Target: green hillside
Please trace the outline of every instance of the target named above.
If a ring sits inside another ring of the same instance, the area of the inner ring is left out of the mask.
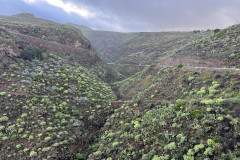
[[[0,16],[0,160],[22,159],[73,160],[232,160],[240,160],[240,80],[239,55],[239,39],[240,27],[236,25],[219,31],[169,32],[122,33],[93,30],[87,27],[73,24],[65,25],[37,18],[30,14],[23,13],[11,16]]]
[[[213,34],[212,34],[206,38],[202,39],[200,39],[194,42],[189,44],[185,47],[177,52],[175,56],[182,56],[189,55],[201,57],[203,59],[216,59],[226,63],[224,65],[240,67],[238,66],[240,58],[239,52],[240,54],[240,44],[239,46],[240,38],[240,25],[234,25],[230,27],[219,31]]]
[[[93,30],[84,26],[73,24],[69,24],[72,26],[81,30],[84,35],[90,40],[92,44],[98,51],[103,57],[112,62],[120,63],[135,64],[152,64],[158,62],[158,60],[162,60],[164,56],[168,56],[176,50],[183,47],[187,44],[198,39],[206,37],[212,33],[211,31],[198,33],[192,32],[147,32],[125,33],[113,32],[105,31],[101,31]]]
[[[240,103],[239,86],[239,73],[227,71],[218,72],[206,70],[205,71],[188,69],[151,67],[143,70],[130,78],[116,84],[123,99],[128,99],[129,103],[124,104],[121,108],[117,109],[114,114],[109,117],[102,130],[102,134],[97,151],[90,156],[93,159],[139,159],[146,160],[150,159],[157,160],[182,159],[186,160],[203,159],[232,159],[237,160],[240,156],[240,147],[239,143],[240,133],[239,115],[240,111],[239,107]]]
[[[68,56],[69,61],[79,64],[90,69],[95,68],[91,70],[105,81],[116,81],[119,77],[116,72],[108,66],[104,65],[105,64],[87,38],[84,37],[80,30],[66,25],[38,18],[31,14],[25,13],[15,15],[11,16],[0,16],[0,43],[0,48],[12,49],[15,54],[15,57],[19,57],[22,52],[27,52],[30,50],[39,49],[43,52],[50,52],[55,54]],[[2,62],[7,64],[8,61],[5,60],[7,62]],[[0,58],[0,61],[3,61],[3,59]]]
[[[1,68],[0,101],[0,142],[1,146],[0,151],[0,155],[1,159],[64,159],[73,159],[77,154],[86,157],[91,150],[88,146],[96,141],[99,130],[104,123],[108,114],[114,109],[110,102],[116,98],[110,87],[103,82],[97,77],[84,68],[79,65],[72,65],[67,63],[67,59],[58,56],[54,54],[48,54],[42,61],[38,60],[33,60],[28,62],[23,60],[17,60],[17,63],[10,64],[8,68]]]

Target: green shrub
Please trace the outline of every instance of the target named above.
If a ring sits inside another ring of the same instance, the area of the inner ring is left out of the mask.
[[[150,158],[151,157],[147,154],[145,154],[142,156],[142,160],[149,160]]]
[[[177,65],[177,68],[183,68],[183,66],[184,65],[181,64]]]
[[[195,79],[195,77],[191,76],[188,78],[188,81],[191,81]]]
[[[81,153],[77,153],[76,155],[76,159],[79,160],[86,159],[86,156],[85,155]]]
[[[5,92],[0,92],[0,96],[3,96],[8,94]]]
[[[13,141],[17,140],[18,139],[18,135],[14,135],[16,134],[12,135],[11,135],[10,139]]]
[[[214,29],[214,32],[215,34],[221,31],[220,29]]]
[[[43,152],[47,152],[52,148],[50,147],[46,147],[42,149]]]
[[[119,142],[116,142],[112,143],[112,146],[115,147],[119,144]]]
[[[193,110],[190,112],[190,116],[193,118],[198,118],[202,116],[203,115],[203,111],[199,109],[195,109],[197,110]]]
[[[225,103],[225,99],[219,98],[217,99],[216,100],[216,104],[219,105],[223,105]]]
[[[136,104],[138,104],[138,105],[142,103],[142,101],[141,100],[137,100]]]
[[[49,142],[51,139],[51,137],[47,137],[43,140],[46,142]]]
[[[206,90],[205,87],[202,87],[200,91],[199,91],[196,93],[202,95],[206,94]]]
[[[194,148],[195,152],[197,152],[205,147],[204,144],[198,144],[200,145],[195,145]]]
[[[137,142],[141,141],[140,140],[141,135],[136,135],[135,137],[135,141]]]
[[[4,116],[0,118],[0,122],[7,122],[9,120],[7,116]]]
[[[174,110],[176,111],[179,111],[183,109],[185,109],[185,105],[177,104],[174,106]]]
[[[214,136],[213,139],[215,143],[219,143],[221,141],[221,137],[217,136]]]
[[[29,148],[26,148],[22,151],[26,154],[29,150]]]
[[[166,150],[172,150],[176,149],[176,143],[174,142],[172,142],[168,144],[163,148]]]
[[[208,138],[207,143],[209,147],[213,147],[215,144],[214,140],[213,139],[209,139]]]
[[[89,122],[90,121],[93,121],[94,120],[94,116],[92,115],[88,117]]]
[[[33,151],[30,152],[30,157],[36,157],[37,156],[37,152]]]
[[[16,147],[18,149],[20,149],[22,147],[21,144],[17,144]]]
[[[125,125],[123,127],[123,131],[125,132],[129,132],[131,129],[131,125],[129,123],[125,123]]]
[[[209,147],[207,148],[206,149],[204,153],[204,155],[208,156],[213,155],[213,148]]]
[[[20,55],[20,56],[22,59],[32,61],[30,60],[37,58],[35,59],[43,60],[43,54],[42,56],[43,51],[37,48],[30,48],[32,49],[23,50]]]
[[[99,156],[101,153],[101,151],[97,151],[92,154],[95,156]]]
[[[183,99],[177,99],[176,102],[177,104],[182,105],[186,104],[187,102],[187,100]]]
[[[207,105],[212,105],[216,103],[211,99],[204,99],[206,100],[202,100],[201,103]]]
[[[5,128],[5,126],[0,126],[0,131],[3,131]]]

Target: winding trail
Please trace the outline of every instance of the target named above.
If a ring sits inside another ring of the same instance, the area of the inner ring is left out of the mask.
[[[204,70],[229,70],[233,71],[240,72],[240,69],[238,68],[231,68],[223,67],[225,68],[213,67],[206,67],[190,66],[183,66],[183,68],[195,69]],[[149,67],[154,65],[150,65],[134,64],[119,64],[115,63],[111,62],[113,63],[107,63],[108,65],[119,66],[126,66],[141,67]],[[171,67],[175,67],[177,66],[165,65],[155,65],[158,67],[167,67],[165,68]]]

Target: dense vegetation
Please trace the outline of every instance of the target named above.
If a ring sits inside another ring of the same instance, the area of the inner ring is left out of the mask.
[[[239,107],[240,103],[239,86],[239,75],[228,71],[222,72],[199,71],[186,69],[168,68],[149,68],[144,70],[140,73],[122,82],[116,84],[119,88],[121,95],[125,99],[132,96],[132,103],[124,105],[120,108],[109,118],[105,124],[98,150],[99,156],[93,154],[92,157],[105,158],[109,157],[123,159],[207,159],[239,159],[240,153],[240,134],[239,115],[240,111]]]
[[[39,50],[41,49],[35,48],[30,48],[32,49],[25,50],[21,52],[20,57],[25,60],[31,60],[36,59],[43,60],[43,51]]]
[[[8,68],[1,70],[1,81],[0,104],[1,108],[0,113],[0,130],[1,146],[0,157],[4,159],[14,159],[22,157],[39,159],[46,158],[62,158],[64,159],[76,157],[76,155],[86,157],[89,151],[88,145],[97,138],[97,133],[107,116],[114,108],[109,106],[109,102],[116,99],[110,87],[106,85],[98,78],[92,74],[86,69],[78,65],[69,65],[66,59],[57,56],[53,54],[45,54],[45,58],[41,61],[37,59],[30,61],[18,60],[18,63],[11,63]]]
[[[101,53],[103,57],[113,53],[106,61],[115,59],[117,63],[108,64],[101,60],[89,42],[78,29],[68,26],[40,19],[28,14],[22,14],[13,16],[0,16],[0,21],[4,23],[0,25],[0,159],[71,159],[88,160],[96,159],[111,160],[115,159],[170,160],[198,160],[207,159],[240,160],[240,77],[239,70],[216,70],[216,68],[208,68],[202,69],[185,67],[186,63],[180,64],[178,59],[188,57],[188,63],[197,57],[203,60],[207,57],[216,60],[222,60],[235,67],[239,65],[238,44],[240,29],[237,25],[223,30],[209,31],[150,33],[120,33],[95,31],[83,26],[70,25],[81,29],[86,36],[90,39]],[[169,57],[174,65],[164,67],[156,64],[169,62]],[[230,49],[222,52],[225,42]],[[212,48],[216,50],[216,54],[212,52]],[[142,64],[149,64],[152,66],[146,66]],[[225,66],[219,63],[219,67]],[[120,65],[126,63],[131,65]]]
[[[239,45],[240,39],[240,25],[234,25],[230,27],[222,30],[213,31],[216,33],[210,35],[206,38],[198,40],[189,44],[184,48],[176,53],[176,56],[188,55],[192,55],[201,57],[203,59],[215,58],[220,60],[224,60],[227,61],[227,65],[235,66],[239,67],[238,65],[240,57],[239,52],[240,54],[240,43]]]

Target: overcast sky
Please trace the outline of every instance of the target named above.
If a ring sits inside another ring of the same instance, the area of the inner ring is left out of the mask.
[[[240,0],[0,0],[1,7],[0,8],[0,14],[9,15],[25,12],[32,13],[36,16],[39,17],[62,23],[72,22],[78,24],[86,25],[94,29],[126,32],[143,31],[170,31],[195,30],[197,29],[202,30],[218,28],[224,28],[237,23],[240,23]]]

